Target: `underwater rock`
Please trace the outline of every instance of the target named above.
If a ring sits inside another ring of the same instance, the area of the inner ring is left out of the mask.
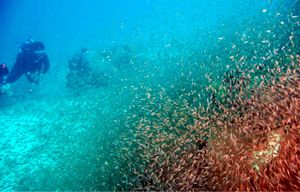
[[[80,53],[75,54],[72,59],[69,60],[69,72],[66,77],[67,79],[66,87],[71,89],[82,88],[97,88],[108,85],[110,80],[110,76],[104,71],[98,70],[92,67],[89,61],[88,60],[87,55],[88,51],[86,49],[82,49]]]
[[[130,67],[132,64],[133,51],[128,45],[124,45],[122,46],[116,46],[102,51],[102,56],[106,62],[109,62],[110,64],[118,69],[122,69]]]
[[[4,84],[6,85],[2,85],[0,88],[0,95],[12,95],[11,86],[10,84]]]

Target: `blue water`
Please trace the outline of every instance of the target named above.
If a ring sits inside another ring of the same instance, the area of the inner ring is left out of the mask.
[[[182,34],[186,39],[193,30],[201,30],[208,31],[208,27],[219,25],[228,18],[237,16],[241,17],[258,14],[259,8],[263,8],[266,3],[259,1],[255,1],[247,3],[256,5],[248,8],[246,3],[241,4],[236,2],[218,1],[213,2],[207,1],[200,2],[196,1],[192,1],[188,3],[183,2],[165,1],[141,1],[135,0],[129,2],[125,0],[109,1],[95,1],[83,2],[79,1],[71,2],[66,0],[60,1],[40,1],[30,0],[28,1],[6,1],[2,6],[4,11],[2,14],[1,29],[2,33],[1,40],[2,44],[1,48],[1,52],[9,58],[13,57],[15,53],[10,53],[18,47],[20,43],[30,37],[42,40],[47,46],[49,53],[54,55],[61,54],[70,54],[81,47],[90,46],[108,45],[114,42],[122,42],[129,38],[136,38],[136,35],[142,35],[144,39],[159,32],[172,37],[173,36]],[[251,9],[256,9],[252,13]]]
[[[115,0],[0,0],[0,63],[6,63],[10,70],[15,62],[18,50],[23,42],[30,38],[44,42],[50,61],[50,70],[38,85],[30,84],[24,76],[11,86],[9,95],[1,96],[0,166],[0,190],[99,190],[130,189],[127,187],[115,186],[117,178],[115,174],[122,163],[113,161],[112,158],[119,155],[113,153],[117,137],[124,131],[130,104],[136,105],[134,90],[146,86],[156,88],[160,85],[167,87],[177,83],[181,73],[188,74],[188,70],[195,70],[190,77],[203,82],[204,89],[206,74],[217,79],[226,69],[227,63],[212,61],[214,56],[227,57],[224,52],[239,35],[251,35],[250,29],[256,28],[261,29],[260,20],[265,20],[267,15],[275,15],[278,11],[284,15],[295,10],[295,1],[269,0],[251,0],[247,1],[229,0]],[[87,56],[93,71],[106,73],[110,76],[109,83],[104,86],[69,89],[67,76],[69,72],[69,60],[83,49],[88,49]],[[113,61],[106,62],[103,52],[114,50]],[[200,68],[195,67],[195,62],[199,58]],[[207,98],[199,99],[206,104]],[[267,25],[264,30],[268,30]]]

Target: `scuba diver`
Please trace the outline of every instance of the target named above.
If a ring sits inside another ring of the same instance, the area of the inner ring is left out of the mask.
[[[23,74],[25,74],[29,82],[38,84],[39,82],[40,77],[44,74],[49,70],[49,60],[47,55],[45,51],[45,47],[43,43],[38,41],[34,41],[31,39],[28,40],[22,44],[21,48],[19,50],[16,61],[13,67],[7,77],[4,81],[4,85],[6,83],[12,83],[19,79]]]

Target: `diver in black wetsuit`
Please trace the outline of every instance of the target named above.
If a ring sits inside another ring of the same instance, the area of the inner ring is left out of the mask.
[[[6,80],[5,83],[12,83],[14,82],[24,74],[25,74],[29,82],[34,83],[38,83],[39,81],[40,76],[46,73],[49,69],[49,60],[47,55],[45,51],[45,47],[43,43],[42,43],[31,39],[22,44],[22,45],[18,53],[16,61],[11,71],[8,75]]]

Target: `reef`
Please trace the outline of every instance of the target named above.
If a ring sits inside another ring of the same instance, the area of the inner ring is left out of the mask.
[[[11,167],[15,167],[22,170],[15,175],[15,170],[4,169],[3,174],[10,176],[4,178],[5,189],[16,190],[47,190],[58,191],[62,190],[123,191],[218,191],[296,191],[300,190],[300,56],[299,17],[284,9],[273,13],[271,9],[264,9],[235,22],[229,21],[206,33],[188,34],[190,38],[179,42],[180,36],[174,39],[154,38],[142,45],[128,44],[95,49],[84,49],[74,55],[68,62],[68,73],[66,77],[66,88],[81,94],[49,101],[25,103],[13,111],[3,113],[3,133],[7,134],[3,143],[8,143],[1,158]],[[19,153],[28,141],[32,142],[34,147],[27,147],[24,153]],[[20,123],[11,118],[12,114],[22,117]],[[14,184],[9,183],[10,177],[16,178]],[[27,157],[33,157],[34,161],[27,163]],[[17,139],[11,139],[15,133],[19,133]],[[17,150],[11,151],[12,146],[17,146]],[[11,157],[15,152],[17,161]],[[37,141],[41,139],[42,147]]]
[[[206,61],[205,72],[192,74],[192,71],[183,71],[178,81],[169,85],[154,87],[144,86],[137,88],[134,105],[132,105],[126,122],[127,130],[116,143],[117,148],[114,152],[120,155],[115,159],[121,169],[114,172],[114,176],[110,176],[117,190],[155,190],[188,191],[294,191],[300,190],[300,150],[299,146],[300,138],[300,79],[299,32],[299,17],[290,14],[285,18],[277,13],[277,17],[265,16],[265,24],[244,30],[244,34],[236,33],[231,36],[233,41],[226,42],[221,37],[217,43],[207,47],[203,54],[197,53],[197,64]],[[209,71],[213,71],[223,65],[223,69],[217,74]],[[245,23],[251,27],[256,23],[255,19]],[[203,75],[205,79],[196,78]],[[192,55],[189,59],[196,58]]]
[[[76,53],[68,62],[69,72],[66,77],[67,81],[66,83],[66,87],[71,89],[92,88],[97,88],[110,85],[112,81],[112,77],[119,72],[129,69],[132,67],[134,59],[133,58],[133,51],[130,47],[126,45],[120,46],[114,46],[103,49],[82,49],[80,53]],[[114,81],[117,81],[116,77]]]
[[[71,89],[90,88],[97,88],[108,85],[110,80],[110,76],[104,71],[98,70],[92,68],[90,63],[87,58],[86,54],[88,54],[88,50],[86,49],[82,49],[81,52],[76,54],[68,61],[69,65],[69,72],[66,77],[67,81],[66,83],[66,87]]]
[[[131,47],[127,45],[122,45],[118,46],[113,46],[109,48],[107,48],[101,51],[101,55],[103,58],[105,62],[109,62],[110,64],[118,69],[124,69],[128,68],[133,65],[133,61],[134,53]]]
[[[232,100],[226,105],[219,100],[212,104],[198,109],[190,108],[186,100],[178,101],[171,99],[163,89],[157,94],[152,90],[146,88],[145,95],[138,98],[140,102],[150,102],[138,112],[145,114],[141,119],[136,115],[130,116],[128,126],[132,126],[132,120],[136,118],[136,127],[127,135],[123,135],[123,145],[118,152],[121,156],[123,162],[121,175],[131,174],[120,186],[128,186],[124,189],[145,190],[206,191],[206,190],[227,191],[235,190],[242,191],[254,190],[265,191],[294,191],[300,190],[300,150],[299,146],[300,138],[299,130],[300,126],[300,71],[288,69],[277,81],[251,90],[252,94],[249,97],[247,90],[241,91],[235,95],[236,101]],[[224,91],[223,99],[230,97],[229,92]],[[297,55],[298,65],[300,68],[300,59]],[[222,89],[229,90],[229,86]]]
[[[214,178],[208,182],[212,190],[239,190],[243,191],[248,190],[271,191],[294,191],[300,189],[299,165],[300,155],[300,149],[298,146],[300,137],[299,133],[300,123],[299,113],[300,95],[300,91],[299,70],[289,71],[286,74],[282,75],[276,84],[272,84],[260,89],[247,100],[242,101],[238,108],[225,109],[219,116],[214,117],[216,125],[211,128],[214,135],[208,142],[207,153],[207,159],[209,159],[209,169]]]

